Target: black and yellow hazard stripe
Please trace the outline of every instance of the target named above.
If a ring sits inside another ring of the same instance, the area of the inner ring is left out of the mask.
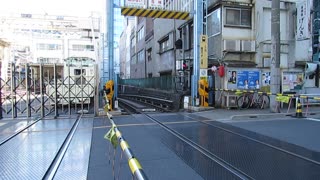
[[[141,165],[137,159],[136,159],[131,150],[129,145],[125,140],[121,133],[118,129],[119,128],[115,128],[116,134],[116,136],[120,143],[120,146],[125,156],[127,157],[129,166],[133,176],[136,178],[134,179],[147,179],[147,178],[143,170]]]
[[[297,98],[296,114],[297,119],[298,118],[302,118],[303,117],[302,110],[302,106],[300,100],[300,98]]]
[[[166,10],[154,9],[133,8],[131,7],[121,7],[121,15],[128,16],[136,16],[141,17],[158,18],[173,19],[188,20],[189,18],[189,12],[170,11]]]

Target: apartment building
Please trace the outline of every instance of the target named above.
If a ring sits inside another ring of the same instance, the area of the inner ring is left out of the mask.
[[[208,0],[208,13],[206,17],[206,35],[208,35],[208,68],[215,66],[223,66],[226,72],[220,75],[216,74],[215,81],[216,88],[241,89],[245,89],[244,81],[248,80],[250,89],[256,88],[256,83],[259,83],[259,87],[265,90],[269,90],[271,78],[270,75],[271,53],[271,1],[265,0],[254,1],[250,0],[239,0],[235,1],[225,0]],[[140,17],[131,33],[131,78],[137,78],[154,77],[168,75],[177,75],[179,70],[182,69],[182,61],[191,67],[191,71],[184,74],[192,73],[193,61],[193,23],[192,19],[188,21],[161,19],[149,19]],[[304,88],[314,87],[314,78],[310,79],[305,72],[306,63],[310,63],[312,54],[310,54],[311,44],[311,32],[305,31],[303,36],[300,35],[301,27],[307,30],[311,23],[310,16],[312,4],[311,0],[297,2],[289,0],[280,2],[280,35],[281,41],[280,66],[282,75],[282,79],[281,83],[283,92],[295,90],[294,85],[300,77],[304,80]],[[238,80],[233,82],[228,81],[231,77],[234,71],[237,75]],[[175,43],[179,40],[182,44],[182,49],[177,49]],[[306,23],[301,24],[301,16],[304,18]],[[189,81],[192,76],[188,75]]]
[[[123,22],[123,31],[121,34],[119,44],[119,48],[120,54],[119,52],[120,60],[120,78],[125,79],[129,79],[130,77],[130,62],[131,58],[130,51],[130,38],[131,30],[133,29],[135,21],[135,18],[133,17],[127,17],[129,18],[125,18]]]
[[[3,69],[2,68],[3,65],[2,64],[7,61],[10,57],[10,44],[7,42],[1,39],[0,40],[0,74],[2,78],[6,73],[8,68],[7,67]]]
[[[1,14],[0,31],[0,38],[5,38],[11,43],[11,52],[12,56],[7,60],[6,64],[13,63],[17,65],[25,63],[63,63],[66,58],[74,56],[82,57],[86,57],[94,59],[99,59],[101,53],[99,52],[100,48],[100,17],[93,17],[87,18],[66,16],[62,16],[31,14]],[[22,72],[24,68],[20,68]]]

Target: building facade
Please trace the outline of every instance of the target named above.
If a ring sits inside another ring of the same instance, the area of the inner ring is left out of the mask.
[[[258,87],[267,91],[269,90],[272,77],[270,77],[271,51],[272,47],[271,36],[271,1],[265,0],[258,1],[246,0],[239,0],[235,1],[225,0],[208,0],[208,13],[206,17],[206,35],[208,35],[208,68],[215,66],[219,67],[223,66],[225,70],[223,74],[216,74],[215,79],[215,85],[217,88],[240,89],[246,89],[245,82],[249,83],[248,89],[254,89]],[[131,34],[131,67],[130,78],[138,78],[155,77],[168,75],[179,76],[184,63],[189,67],[189,71],[184,71],[183,76],[187,76],[187,82],[191,82],[191,76],[193,64],[193,23],[192,19],[188,21],[157,19],[138,18],[137,23]],[[312,0],[307,0],[299,2],[289,1],[280,1],[280,54],[281,82],[282,92],[294,91],[299,78],[304,80],[303,88],[315,88],[315,79],[305,72],[306,64],[312,62],[311,56],[312,42],[311,32],[307,31],[312,25],[310,16],[312,4]],[[228,81],[235,72],[238,79],[235,81]],[[176,47],[181,41],[182,49]],[[301,17],[304,18],[306,23],[302,24]],[[301,35],[302,28],[304,35]],[[144,40],[141,36],[145,36]]]
[[[11,45],[11,56],[5,64],[15,63],[17,65],[27,63],[63,63],[66,58],[74,56],[91,58],[96,60],[100,60],[100,44],[99,40],[100,36],[100,18],[98,17],[83,18],[79,17],[59,16],[32,14],[6,14],[1,15],[0,30],[0,38],[6,38]]]

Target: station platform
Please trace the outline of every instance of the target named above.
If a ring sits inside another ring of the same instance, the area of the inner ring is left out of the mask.
[[[172,113],[153,113],[149,115],[203,148],[208,153],[217,158],[218,162],[206,156],[189,144],[176,137],[142,114],[130,115],[117,115],[112,118],[129,145],[135,156],[139,161],[145,173],[149,179],[239,179],[317,179],[320,175],[320,146],[318,142],[320,123],[320,114],[315,106],[306,118],[296,118],[284,113],[275,115],[268,110],[259,110],[255,109],[239,110],[213,109],[205,111],[190,113],[186,112]],[[49,118],[34,123],[37,119],[0,119],[0,179],[42,179],[50,166],[78,116],[53,118]],[[53,179],[133,179],[127,160],[121,153],[121,148],[114,149],[104,137],[111,125],[106,116],[96,117],[87,115],[82,117],[72,139]],[[218,163],[226,163],[228,167],[232,167],[241,174],[236,176]],[[13,137],[5,143],[1,143],[24,127],[31,123],[35,124]]]

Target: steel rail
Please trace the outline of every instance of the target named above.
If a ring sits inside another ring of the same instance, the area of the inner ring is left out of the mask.
[[[63,143],[59,149],[56,155],[50,165],[43,177],[42,179],[45,180],[52,180],[57,172],[60,165],[67,150],[75,133],[78,126],[82,117],[82,113],[81,115],[79,115],[74,123],[67,136]]]
[[[287,150],[281,148],[264,142],[260,141],[245,135],[232,131],[222,127],[211,124],[207,122],[198,120],[195,118],[188,116],[186,116],[197,121],[200,123],[205,124],[212,127],[219,129],[232,134],[248,139],[255,142],[269,147],[293,156],[301,159],[315,164],[320,165],[320,162],[314,160],[303,156]]]
[[[4,144],[10,140],[24,131],[32,126],[36,123],[40,121],[41,120],[43,119],[41,118],[36,119],[34,122],[33,122],[29,124],[25,127],[19,130],[14,134],[8,137],[4,140],[0,142],[0,146]]]
[[[212,160],[225,169],[236,176],[241,179],[255,179],[236,167],[232,165],[216,155],[215,155],[206,149],[200,146],[185,136],[175,130],[174,130],[163,123],[154,118],[147,114],[144,114],[146,117],[160,125],[160,126],[182,141],[189,145],[207,157]]]

